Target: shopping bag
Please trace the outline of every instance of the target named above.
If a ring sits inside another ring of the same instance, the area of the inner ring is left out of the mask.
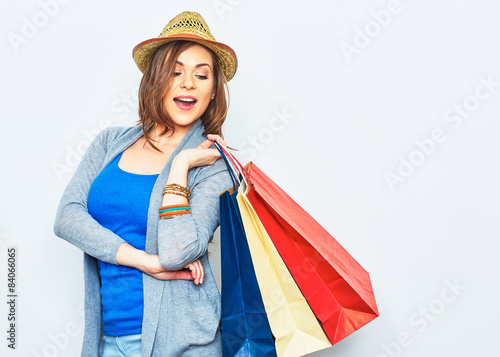
[[[252,183],[246,195],[258,213],[259,218],[272,238],[274,244],[300,288],[333,344],[337,342],[379,316],[368,272],[317,222],[254,164],[250,163],[245,166]]]
[[[239,191],[236,197],[251,254],[254,267],[272,332],[275,338],[276,351],[279,357],[299,357],[332,346],[321,326],[275,248],[244,193]]]
[[[235,198],[236,192],[226,191],[220,195],[220,224],[221,246],[221,278],[222,282],[221,293],[221,320],[223,351],[223,357],[237,356],[242,357],[276,357],[276,352],[274,342],[253,267],[250,253]]]
[[[316,221],[251,161],[243,167],[232,154],[223,148],[224,154],[238,170],[247,183],[246,195],[286,265],[314,313],[321,323],[332,344],[334,344],[372,320],[379,316],[368,272]]]

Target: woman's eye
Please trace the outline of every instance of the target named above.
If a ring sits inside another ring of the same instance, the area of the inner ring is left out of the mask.
[[[208,76],[201,75],[197,75],[197,76],[200,80],[204,80],[208,79]]]
[[[181,72],[175,72],[174,71],[173,76],[177,76],[181,75]]]

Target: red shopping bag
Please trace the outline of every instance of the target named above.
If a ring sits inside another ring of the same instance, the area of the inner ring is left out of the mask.
[[[315,220],[275,183],[258,168],[254,163],[250,162],[244,167],[226,150],[225,152],[239,168],[248,184],[246,195],[298,286],[321,324],[331,343],[334,344],[374,319],[379,315],[368,272]]]

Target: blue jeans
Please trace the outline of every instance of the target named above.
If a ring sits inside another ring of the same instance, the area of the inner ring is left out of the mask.
[[[103,338],[104,342],[103,351],[102,357],[141,357],[141,334],[130,334],[132,335],[116,336],[110,336],[104,335]]]

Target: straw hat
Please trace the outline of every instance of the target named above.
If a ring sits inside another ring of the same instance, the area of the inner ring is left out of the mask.
[[[212,50],[218,57],[227,81],[233,78],[237,68],[237,58],[235,52],[228,46],[215,40],[211,33],[209,28],[205,21],[200,14],[195,12],[185,11],[173,18],[164,28],[158,37],[146,40],[134,47],[133,52],[133,57],[139,69],[143,72],[157,48],[166,43],[178,40],[183,40],[196,42],[205,46]]]

